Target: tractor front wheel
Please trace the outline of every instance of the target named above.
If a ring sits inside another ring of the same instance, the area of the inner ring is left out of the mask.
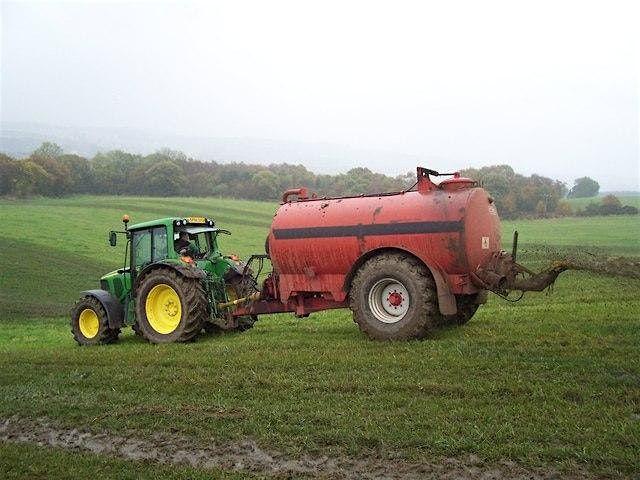
[[[350,295],[350,307],[353,312],[353,316],[360,329],[373,339],[386,340],[399,340],[427,337],[437,322],[439,314],[435,286],[429,271],[420,261],[410,255],[397,253],[389,253],[379,255],[367,261],[358,271],[352,283]]]
[[[112,343],[117,340],[120,330],[109,328],[107,313],[100,301],[91,296],[85,296],[76,303],[72,311],[71,322],[71,331],[76,341],[79,345],[91,345]]]
[[[207,298],[199,279],[185,277],[170,269],[160,269],[151,272],[141,280],[136,297],[136,315],[137,329],[146,340],[152,343],[186,342],[193,339],[202,329],[203,322],[207,315]]]

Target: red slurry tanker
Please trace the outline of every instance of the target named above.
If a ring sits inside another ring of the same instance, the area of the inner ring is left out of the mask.
[[[415,190],[353,197],[320,198],[301,187],[285,192],[266,239],[266,254],[254,255],[245,263],[219,253],[217,236],[230,233],[217,228],[212,220],[198,217],[171,218],[125,227],[130,257],[125,267],[101,278],[102,289],[86,291],[72,313],[72,330],[79,344],[108,343],[115,340],[120,328],[129,324],[146,339],[154,343],[191,340],[202,330],[249,328],[260,314],[290,312],[301,317],[326,309],[351,308],[355,323],[372,338],[393,340],[426,337],[434,328],[446,324],[465,324],[486,300],[488,290],[504,296],[511,290],[541,290],[549,286],[566,267],[559,263],[537,275],[516,263],[517,232],[512,253],[501,250],[500,222],[492,197],[474,181],[456,174],[436,185],[430,178],[440,173],[418,166]],[[267,258],[273,269],[259,285],[258,276]],[[185,243],[180,251],[166,247],[173,241]],[[113,246],[117,232],[110,232]],[[255,275],[251,267],[259,265]]]
[[[510,290],[544,290],[565,268],[559,265],[536,275],[515,263],[516,235],[512,255],[501,250],[500,222],[492,197],[474,181],[454,173],[451,178],[436,184],[429,178],[441,174],[419,166],[415,191],[333,198],[308,197],[306,189],[288,190],[283,196],[281,205],[274,217],[266,243],[273,270],[264,282],[259,301],[254,300],[235,310],[234,315],[258,314],[291,311],[300,316],[330,308],[351,308],[355,323],[371,337],[378,339],[425,338],[433,328],[447,323],[460,324],[467,322],[486,299],[488,289],[504,296]]]

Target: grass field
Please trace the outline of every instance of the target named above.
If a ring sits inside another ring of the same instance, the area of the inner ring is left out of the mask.
[[[579,272],[564,272],[551,293],[529,294],[516,305],[492,296],[466,327],[439,330],[432,340],[394,343],[371,342],[358,331],[347,310],[320,313],[299,321],[290,315],[262,317],[254,329],[242,334],[203,337],[191,344],[149,345],[126,330],[114,346],[78,348],[69,333],[67,313],[80,290],[96,287],[99,275],[122,264],[123,247],[108,247],[107,230],[121,228],[120,216],[127,212],[135,222],[171,215],[208,215],[235,234],[224,242],[225,251],[247,255],[261,251],[275,204],[213,199],[161,199],[109,197],[78,197],[58,200],[0,201],[0,215],[4,227],[0,236],[0,418],[36,419],[44,416],[62,429],[78,429],[144,438],[180,436],[200,445],[250,440],[295,459],[306,455],[416,463],[475,455],[488,466],[506,460],[531,469],[558,470],[564,474],[633,478],[640,469],[640,317],[639,281]],[[22,444],[0,443],[0,470],[5,478],[64,478],[73,477],[150,478],[258,478],[260,473],[164,466]],[[503,222],[503,237],[508,240],[514,228],[520,232],[521,263],[541,266],[548,260],[541,244],[557,250],[585,249],[604,255],[640,255],[640,221],[630,216]]]
[[[589,203],[593,203],[600,204],[602,201],[602,195],[597,197],[581,198],[576,198],[568,199],[568,202],[572,205],[574,209],[584,209]],[[640,195],[615,195],[620,201],[622,205],[629,205],[640,209]]]

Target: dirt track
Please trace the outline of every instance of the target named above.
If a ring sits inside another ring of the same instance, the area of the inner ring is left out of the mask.
[[[551,470],[528,470],[508,461],[489,465],[472,455],[461,458],[447,458],[438,463],[427,462],[411,463],[389,459],[371,458],[326,457],[289,459],[276,452],[263,450],[252,440],[224,445],[196,445],[187,438],[157,435],[144,439],[134,436],[97,433],[82,429],[66,429],[57,427],[47,419],[27,419],[11,417],[0,419],[0,441],[19,443],[75,450],[123,458],[134,461],[149,461],[161,464],[188,465],[199,468],[220,468],[224,470],[287,478],[376,479],[424,479],[465,480],[470,479],[496,480],[507,479],[548,480],[596,478],[585,471],[577,470],[570,474],[564,474]]]

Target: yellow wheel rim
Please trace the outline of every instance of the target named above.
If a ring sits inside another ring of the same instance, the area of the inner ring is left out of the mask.
[[[148,323],[155,331],[161,334],[171,334],[178,326],[182,317],[181,304],[180,299],[176,291],[168,285],[164,284],[158,284],[152,288],[146,298],[145,307]]]
[[[94,338],[98,334],[99,328],[99,320],[97,315],[95,311],[91,309],[84,309],[80,314],[78,323],[80,331],[84,337],[89,339]]]

